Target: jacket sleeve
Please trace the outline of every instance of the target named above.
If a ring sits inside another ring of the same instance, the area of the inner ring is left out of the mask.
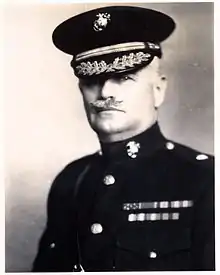
[[[198,199],[195,205],[194,227],[193,231],[192,240],[193,245],[192,252],[192,261],[193,270],[215,270],[215,239],[214,206],[214,169],[209,170],[205,173],[201,173],[203,177],[200,177],[200,183],[205,185],[204,186],[201,196]]]
[[[32,267],[32,272],[41,272],[74,271],[74,266],[78,263],[77,248],[77,240],[76,217],[73,204],[74,198],[74,189],[73,185],[74,179],[71,175],[64,172],[60,173],[52,184],[48,197],[47,206],[47,220],[46,227],[39,242],[37,254]]]

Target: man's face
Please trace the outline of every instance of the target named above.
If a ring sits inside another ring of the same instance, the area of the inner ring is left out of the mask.
[[[113,78],[104,79],[100,77],[90,80],[79,79],[79,85],[83,98],[87,116],[89,122],[94,131],[96,131],[102,141],[115,141],[133,136],[143,131],[152,125],[156,121],[157,115],[156,108],[159,107],[163,100],[165,88],[164,82],[166,78],[159,76],[158,72],[159,60],[155,58],[151,63],[151,64],[136,72],[135,73],[119,74]]]

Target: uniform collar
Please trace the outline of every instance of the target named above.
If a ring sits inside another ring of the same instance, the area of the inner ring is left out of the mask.
[[[160,148],[165,147],[166,141],[165,137],[161,134],[160,128],[157,122],[145,131],[137,135],[125,140],[117,142],[111,143],[101,143],[101,155],[105,158],[109,160],[117,161],[130,160],[137,159],[144,156],[150,156]]]

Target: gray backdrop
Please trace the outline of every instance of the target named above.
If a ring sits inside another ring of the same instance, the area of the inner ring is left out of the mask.
[[[52,31],[60,22],[73,15],[82,11],[100,6],[100,4],[29,4],[15,5],[5,7],[5,62],[4,66],[5,70],[6,158],[6,175],[5,179],[6,199],[6,271],[14,272],[19,271],[28,271],[35,255],[38,241],[45,224],[45,209],[48,190],[54,177],[67,163],[88,153],[95,151],[99,146],[95,135],[90,129],[85,118],[81,98],[77,88],[77,82],[69,65],[71,57],[60,52],[52,45],[51,36]],[[213,82],[213,3],[175,3],[151,4],[142,3],[132,5],[154,8],[167,13],[174,18],[177,24],[177,28],[173,36],[163,44],[164,53],[163,70],[168,75],[169,83],[166,100],[160,111],[160,124],[165,135],[175,140],[207,153],[213,153],[214,101]]]

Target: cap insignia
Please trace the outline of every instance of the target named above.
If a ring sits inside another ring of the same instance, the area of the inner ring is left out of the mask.
[[[132,158],[136,158],[139,150],[140,148],[140,144],[134,141],[130,141],[126,146],[127,148],[127,152],[128,156],[130,156]]]
[[[105,27],[106,28],[107,25],[110,20],[110,14],[106,13],[100,13],[95,16],[99,18],[94,21],[93,29],[98,32],[98,31],[102,31]]]

